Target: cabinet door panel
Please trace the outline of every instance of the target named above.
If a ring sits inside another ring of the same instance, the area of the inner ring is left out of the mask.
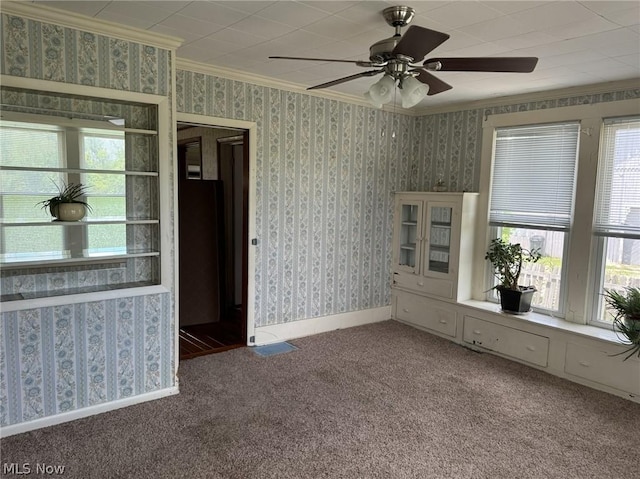
[[[449,299],[453,298],[454,287],[452,281],[444,279],[435,279],[422,276],[403,273],[396,273],[394,276],[394,285],[403,288],[409,289],[418,292],[437,296]]]
[[[422,274],[426,276],[448,278],[453,278],[455,274],[455,268],[454,259],[457,251],[455,238],[458,238],[459,232],[456,221],[459,216],[459,208],[457,204],[444,202],[428,201],[426,205],[426,215],[424,249],[422,269]]]
[[[423,223],[423,205],[422,201],[400,200],[397,205],[396,214],[396,222],[394,247],[393,258],[395,266],[397,270],[418,274],[419,270]]]
[[[398,294],[396,298],[396,319],[404,321],[445,334],[452,337],[456,337],[456,312],[454,308],[450,309],[446,308],[446,303],[431,301],[423,297],[409,294]]]
[[[567,343],[565,369],[566,373],[586,379],[621,390],[640,395],[640,362],[634,358],[622,362],[623,357],[611,355],[619,352],[618,348],[608,351],[606,346],[597,349],[582,345]]]
[[[549,339],[545,337],[482,320],[465,315],[463,338],[465,342],[472,344],[541,366],[547,367]]]

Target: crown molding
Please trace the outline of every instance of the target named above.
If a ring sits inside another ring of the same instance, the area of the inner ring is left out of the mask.
[[[0,8],[1,13],[15,15],[33,20],[46,22],[71,28],[122,39],[169,50],[176,50],[184,41],[179,38],[129,27],[75,13],[60,10],[40,4],[36,6],[22,2],[8,1],[2,1]]]
[[[307,90],[305,86],[297,83],[283,81],[268,77],[249,73],[241,71],[183,59],[177,57],[176,62],[176,68],[187,71],[220,77],[231,80],[241,81],[246,83],[298,93],[316,97],[330,99],[367,107],[373,109],[372,105],[362,98],[358,96],[325,90]],[[382,110],[394,113],[403,114],[409,116],[419,116],[414,110],[409,110],[384,104]]]
[[[630,79],[578,86],[552,90],[547,90],[517,95],[497,97],[469,102],[454,103],[431,108],[421,108],[416,116],[425,116],[429,115],[479,109],[515,104],[558,99],[584,95],[606,93],[640,88],[640,78]]]

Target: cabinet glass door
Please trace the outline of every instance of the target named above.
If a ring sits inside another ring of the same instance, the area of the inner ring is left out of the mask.
[[[430,272],[436,273],[449,274],[450,270],[450,259],[452,218],[453,208],[450,206],[430,205],[429,204],[428,227],[428,249],[427,247],[426,269]]]
[[[400,216],[398,254],[398,265],[403,269],[410,271],[415,272],[419,259],[419,251],[417,247],[417,242],[419,239],[419,232],[422,209],[420,204],[415,203],[411,204],[407,203],[401,205]]]

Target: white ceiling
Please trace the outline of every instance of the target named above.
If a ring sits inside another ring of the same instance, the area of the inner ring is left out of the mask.
[[[354,64],[267,59],[271,55],[368,60],[369,46],[379,40],[392,36],[394,31],[383,19],[381,11],[391,5],[409,5],[417,11],[412,24],[447,33],[452,37],[427,56],[537,56],[540,60],[533,74],[440,72],[435,75],[452,85],[453,89],[427,98],[418,106],[426,107],[640,77],[640,4],[639,0],[619,1],[394,1],[40,1],[32,2],[185,39],[177,54],[181,58],[298,84],[304,88],[364,71]],[[330,87],[332,91],[361,96],[379,77],[368,77]]]

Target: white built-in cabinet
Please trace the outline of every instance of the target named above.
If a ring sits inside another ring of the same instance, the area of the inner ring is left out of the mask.
[[[498,304],[471,298],[471,286],[474,240],[482,241],[475,234],[477,193],[400,192],[395,198],[392,268],[392,318],[478,351],[489,352],[505,357],[594,388],[604,390],[640,403],[640,360],[634,357],[624,362],[618,354],[624,350],[624,346],[617,344],[614,333],[591,326],[576,325],[563,320],[535,313],[516,315],[501,312]]]
[[[399,289],[448,300],[468,299],[470,292],[473,238],[477,193],[440,193],[405,192],[396,194],[395,207],[395,222],[393,246],[393,287]]]

